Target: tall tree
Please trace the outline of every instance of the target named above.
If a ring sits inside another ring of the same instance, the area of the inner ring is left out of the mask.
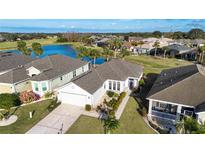
[[[25,55],[26,55],[30,56],[32,51],[28,48],[27,49],[26,42],[24,41],[18,41],[17,44],[17,49]]]
[[[154,37],[159,38],[163,35],[162,34],[160,31],[155,31],[152,33]]]
[[[189,39],[204,39],[205,37],[204,31],[201,29],[193,29],[189,31],[187,35]]]
[[[164,53],[164,58],[166,58],[166,54],[168,50],[168,47],[166,46],[165,45],[162,49]]]
[[[89,49],[89,56],[93,61],[93,65],[95,68],[96,64],[96,59],[101,56],[101,54],[99,50],[93,49]]]
[[[104,55],[102,56],[106,58],[106,61],[109,61],[110,58],[114,56],[114,55],[113,51],[106,48],[104,49],[103,50],[102,55]]]
[[[155,49],[154,57],[155,56],[156,58],[156,53],[158,48],[160,47],[160,44],[157,40],[153,45],[153,46]]]
[[[130,54],[130,52],[128,50],[124,49],[123,48],[120,52],[120,55],[123,60],[124,60],[125,55],[126,56],[129,56]]]
[[[110,49],[114,50],[115,51],[114,54],[115,59],[116,57],[117,52],[122,46],[122,42],[118,39],[117,38],[108,42]]]
[[[205,45],[202,46],[198,48],[199,57],[198,61],[201,63],[204,63],[204,59],[205,49]]]
[[[35,43],[32,43],[32,49],[37,56],[40,56],[43,52],[43,50],[41,44],[37,42],[33,42]]]

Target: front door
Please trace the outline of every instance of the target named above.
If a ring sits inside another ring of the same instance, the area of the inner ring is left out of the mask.
[[[134,79],[129,79],[128,84],[130,90],[132,90],[134,87]]]

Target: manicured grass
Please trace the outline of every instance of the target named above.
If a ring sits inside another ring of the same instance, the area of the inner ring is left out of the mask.
[[[51,100],[46,100],[44,101],[20,107],[16,110],[14,114],[18,116],[18,118],[16,122],[8,126],[0,126],[0,134],[23,134],[25,133],[37,123],[47,115],[48,115],[49,111],[47,109],[51,102]],[[31,111],[35,111],[32,119],[29,118],[29,112]]]
[[[130,97],[130,98],[122,115],[120,119],[120,127],[113,133],[122,134],[151,134],[155,133],[152,129],[148,127],[144,121],[141,116],[136,110],[138,107],[138,105],[134,98]],[[103,132],[103,124],[96,118],[85,116],[83,115],[75,122],[67,132],[69,134],[102,134]]]
[[[125,57],[125,60],[130,62],[139,64],[143,66],[144,66],[144,72],[145,74],[152,73],[159,73],[164,69],[166,69],[176,67],[188,65],[192,64],[193,63],[183,60],[181,60],[173,58],[165,58],[165,59],[160,57],[156,57],[156,58],[152,56],[140,55],[142,56],[129,56]]]
[[[31,47],[32,43],[35,42],[41,43],[41,45],[59,44],[68,44],[72,46],[74,48],[76,48],[80,46],[86,46],[81,42],[69,42],[57,43],[56,40],[58,39],[54,38],[49,38],[45,39],[36,39],[24,41],[26,42],[28,47]],[[6,41],[8,42],[1,42],[0,45],[0,50],[6,50],[13,49],[17,49],[17,41],[12,42]],[[101,47],[93,46],[92,47],[88,46],[87,47],[96,49],[102,51],[102,48]]]
[[[45,39],[36,39],[24,41],[26,42],[28,47],[32,47],[31,46],[33,42],[38,42],[42,44],[42,45],[55,44],[56,40],[56,38],[49,38]],[[17,47],[17,41],[12,42],[6,41],[8,42],[1,42],[0,45],[0,50],[1,50],[16,49]]]

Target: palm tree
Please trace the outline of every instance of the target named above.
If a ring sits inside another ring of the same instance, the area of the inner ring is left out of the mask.
[[[162,48],[164,52],[164,58],[166,58],[166,55],[168,48],[169,47],[165,46]]]
[[[17,44],[17,49],[25,55],[26,55],[30,56],[32,52],[28,47],[27,49],[26,42],[24,41],[18,41]]]
[[[33,42],[35,43],[32,43],[32,49],[38,57],[43,53],[43,50],[41,44],[37,42]]]
[[[103,124],[104,129],[104,133],[106,134],[110,134],[110,132],[111,132],[118,128],[119,126],[119,122],[116,118],[112,116],[108,116],[108,118],[102,121],[104,121],[104,126]]]
[[[121,48],[122,44],[122,43],[119,39],[115,39],[113,40],[108,42],[109,44],[110,49],[114,50],[115,52],[114,51],[114,56],[116,59],[116,54],[117,50]]]
[[[125,55],[126,56],[129,56],[130,54],[130,52],[128,50],[124,49],[123,48],[120,52],[120,55],[123,60],[124,60]]]
[[[91,57],[89,58],[93,59],[93,65],[95,68],[96,59],[101,56],[101,54],[99,50],[93,49],[89,49],[89,56],[87,57]]]
[[[202,46],[198,48],[199,58],[199,62],[202,63],[204,62],[204,57],[205,49],[205,45]]]
[[[160,44],[157,40],[153,45],[154,49],[155,47],[155,52],[154,56],[156,57],[157,48],[161,47],[160,46]]]
[[[104,52],[101,54],[105,57],[107,62],[108,62],[111,56],[112,58],[114,54],[113,51],[106,48],[102,51]]]

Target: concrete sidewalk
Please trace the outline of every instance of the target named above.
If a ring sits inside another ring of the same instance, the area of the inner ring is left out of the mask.
[[[80,107],[67,104],[62,104],[59,106],[43,119],[28,131],[26,134],[52,134],[65,133],[79,117],[82,113],[84,110],[84,109]]]

